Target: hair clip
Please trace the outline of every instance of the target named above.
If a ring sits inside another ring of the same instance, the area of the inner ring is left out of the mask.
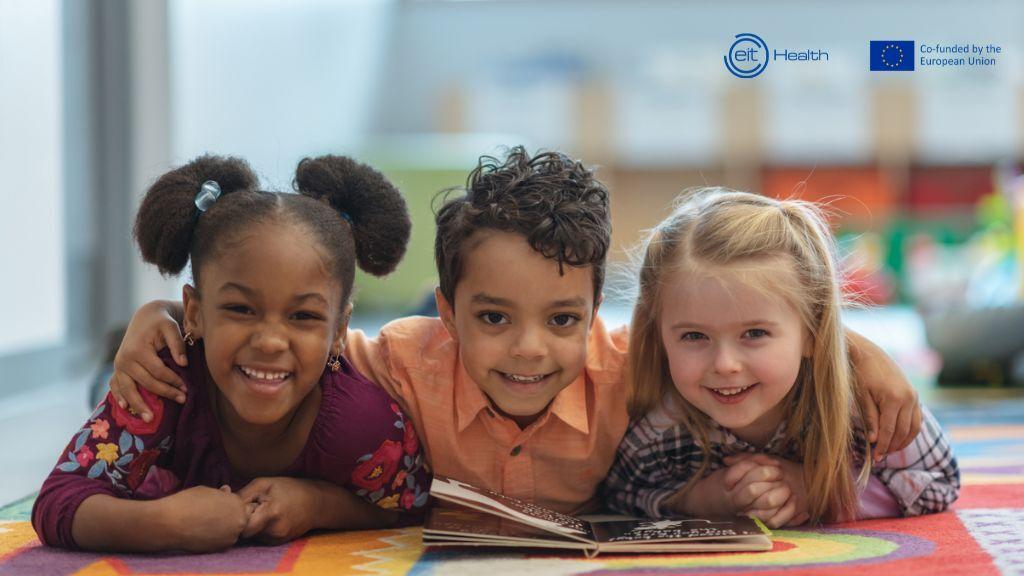
[[[218,183],[212,180],[206,180],[201,186],[200,190],[197,194],[194,201],[195,205],[200,212],[206,212],[221,195],[221,189]]]

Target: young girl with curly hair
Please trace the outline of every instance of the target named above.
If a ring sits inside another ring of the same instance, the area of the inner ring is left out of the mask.
[[[357,372],[343,357],[355,264],[378,276],[391,271],[404,253],[411,226],[403,198],[379,173],[347,158],[331,156],[302,160],[295,175],[296,194],[261,191],[249,166],[240,159],[205,156],[162,176],[149,190],[139,210],[134,231],[143,257],[167,275],[179,273],[191,260],[192,282],[183,288],[187,368],[179,367],[165,348],[160,358],[187,386],[183,403],[164,400],[142,389],[149,414],[147,419],[107,397],[67,445],[36,500],[31,520],[41,540],[48,545],[94,550],[153,551],[166,550],[209,551],[227,547],[244,537],[279,543],[314,529],[371,528],[416,520],[426,503],[429,477],[414,427],[388,395]]]

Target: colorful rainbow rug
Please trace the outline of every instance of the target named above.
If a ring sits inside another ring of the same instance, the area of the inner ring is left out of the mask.
[[[82,575],[283,574],[306,575],[339,574],[405,574],[416,575],[469,574],[596,574],[846,574],[859,576],[867,572],[880,575],[921,574],[1024,574],[1024,402],[1013,402],[974,413],[962,410],[937,412],[951,433],[964,474],[962,495],[952,511],[927,517],[859,522],[813,529],[775,531],[773,551],[758,553],[604,556],[589,560],[580,555],[540,552],[425,551],[421,545],[419,528],[316,535],[280,547],[240,546],[223,553],[204,555],[110,555],[68,552],[41,547],[28,521],[31,497],[0,509],[0,575]]]

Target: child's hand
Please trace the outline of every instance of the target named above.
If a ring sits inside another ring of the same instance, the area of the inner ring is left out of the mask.
[[[312,481],[283,477],[258,478],[243,488],[238,493],[242,500],[253,507],[253,512],[242,534],[242,538],[254,538],[266,544],[278,544],[292,540],[317,527],[316,517],[321,505],[318,491]]]
[[[782,469],[773,462],[747,457],[738,459],[731,465],[727,459],[722,480],[722,485],[732,513],[745,514],[748,510],[764,508],[776,502],[780,504],[786,501],[790,495],[789,487],[782,481],[783,475]]]
[[[781,472],[781,479],[774,483],[774,487],[765,492],[746,509],[741,512],[745,515],[754,516],[761,520],[770,528],[780,528],[786,526],[798,526],[808,521],[809,515],[803,477],[803,470],[800,464],[781,458],[774,457],[763,454],[747,453],[725,457],[725,462],[731,470],[735,468],[746,467],[753,469],[760,467],[775,468]]]
[[[220,489],[198,486],[174,494],[159,500],[161,513],[159,521],[166,527],[170,536],[170,548],[194,552],[211,552],[225,549],[235,544],[240,537],[250,518],[251,509],[238,494],[232,493],[229,487],[225,486]]]
[[[868,441],[874,445],[874,458],[877,463],[884,455],[902,450],[916,437],[920,430],[922,415],[916,392],[894,361],[872,342],[850,330],[846,330],[850,352],[858,383],[868,394],[866,421],[868,432]]]
[[[165,347],[169,348],[173,358],[181,367],[188,364],[178,322],[170,315],[173,308],[170,303],[155,301],[142,306],[133,316],[114,361],[114,372],[109,382],[109,386],[114,397],[121,407],[133,409],[147,423],[153,415],[136,389],[140,386],[160,396],[184,403],[186,388],[184,382],[158,357],[158,352]]]

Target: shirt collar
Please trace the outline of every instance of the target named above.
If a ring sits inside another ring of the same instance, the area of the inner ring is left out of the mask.
[[[568,425],[583,434],[589,434],[590,430],[586,389],[586,375],[582,372],[572,383],[557,394],[549,408],[550,412]]]
[[[482,410],[489,408],[489,400],[476,383],[470,378],[461,360],[457,358],[454,390],[456,411],[457,429],[460,434],[477,417]]]

